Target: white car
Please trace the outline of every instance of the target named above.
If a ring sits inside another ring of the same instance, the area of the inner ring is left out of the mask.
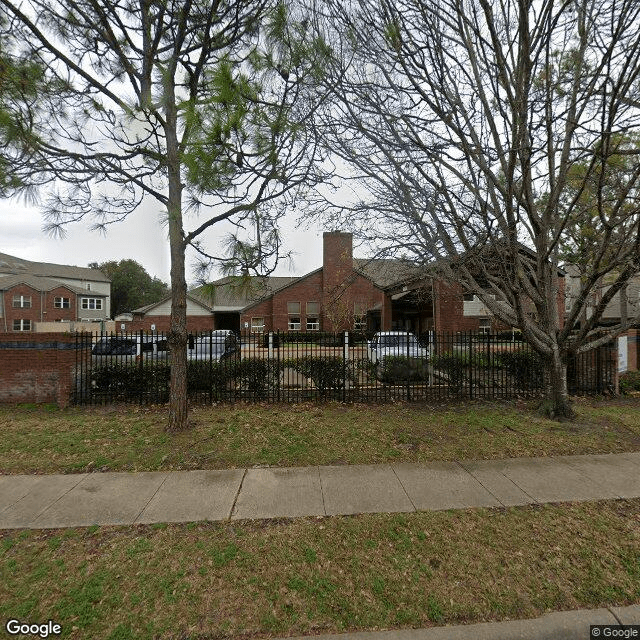
[[[385,331],[374,334],[372,340],[368,342],[367,351],[368,357],[373,364],[377,365],[377,376],[380,377],[384,372],[385,364],[385,360],[390,357],[403,357],[426,361],[430,353],[429,349],[421,346],[414,334],[406,331]]]
[[[210,360],[217,361],[231,356],[239,350],[239,344],[236,334],[230,330],[217,330],[207,333],[196,336],[189,336],[187,346],[187,357],[191,360]]]
[[[372,340],[368,342],[368,356],[371,361],[375,363],[388,356],[405,356],[415,358],[426,358],[429,354],[429,350],[421,346],[413,333],[402,331],[387,331],[377,333],[373,336]]]

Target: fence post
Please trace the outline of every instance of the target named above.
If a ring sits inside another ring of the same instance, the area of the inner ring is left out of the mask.
[[[346,400],[347,378],[347,363],[349,359],[349,335],[348,331],[344,331],[343,357],[343,402],[347,401]]]
[[[619,395],[619,378],[620,374],[619,369],[619,352],[616,338],[609,346],[609,354],[613,353],[613,357],[607,357],[609,370],[613,366],[613,371],[611,376],[607,372],[607,379],[612,381],[613,387],[613,395]],[[627,342],[627,358],[628,356],[628,340]]]
[[[273,357],[273,332],[269,332],[268,337],[268,358],[270,361]]]
[[[474,396],[473,391],[473,355],[474,357],[473,348],[473,336],[472,332],[468,332],[467,335],[469,347],[468,353],[469,355],[469,389],[470,399],[473,399]]]
[[[603,391],[603,382],[602,353],[601,351],[602,347],[598,347],[596,350],[596,390],[599,395],[601,395]]]
[[[406,359],[407,357],[406,364],[407,377],[406,384],[406,397],[407,401],[410,401],[411,382],[410,377],[411,379],[410,368],[411,370],[410,357],[410,347],[409,332],[407,329],[406,340]]]
[[[138,369],[139,367],[139,403],[143,405],[144,388],[146,383],[144,373],[143,363],[144,353],[144,341],[143,343],[144,330],[140,328],[139,333],[139,346],[140,352],[138,356],[139,364]],[[136,346],[136,354],[137,352],[137,344]]]

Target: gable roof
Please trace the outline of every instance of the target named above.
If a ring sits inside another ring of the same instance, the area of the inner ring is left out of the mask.
[[[188,299],[211,312],[229,312],[240,311],[272,295],[277,291],[300,279],[299,277],[283,277],[270,276],[266,277],[253,277],[249,282],[241,283],[238,278],[225,277],[207,285],[213,289],[211,294],[202,286],[190,290],[187,294]],[[169,300],[172,296],[166,296],[163,300],[132,310],[137,314],[146,314],[155,307]]]
[[[206,306],[210,307],[212,311],[239,311],[260,301],[271,296],[276,292],[295,282],[307,276],[299,277],[257,276],[252,278],[246,283],[237,278],[227,277],[220,279],[208,285],[212,290],[211,294],[203,287],[199,287],[190,291],[189,294]]]
[[[103,274],[100,270],[91,268],[40,262],[33,262],[4,253],[0,253],[0,275],[14,275],[25,274],[42,277],[75,279],[80,280],[89,280],[99,282],[110,282],[109,278]]]
[[[0,272],[0,291],[11,289],[17,285],[24,284],[38,291],[50,291],[57,288],[63,287],[78,295],[94,297],[106,297],[106,294],[91,291],[50,278],[35,276],[27,274],[8,275],[4,277]]]
[[[384,289],[397,286],[402,283],[424,277],[425,270],[406,260],[394,258],[384,259],[364,259],[354,258],[353,262],[354,270],[370,280],[379,288]]]
[[[170,295],[165,297],[160,300],[146,305],[133,310],[129,313],[136,314],[140,314],[144,315],[155,308],[165,303],[172,298]],[[214,310],[208,305],[201,300],[194,296],[188,291],[186,295],[188,301],[190,301],[197,305],[202,307],[211,312]]]

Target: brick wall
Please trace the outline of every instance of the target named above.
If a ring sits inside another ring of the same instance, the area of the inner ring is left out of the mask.
[[[43,314],[42,321],[48,322],[64,320],[72,321],[77,319],[78,313],[76,306],[76,295],[68,289],[62,286],[47,292],[43,292]],[[55,308],[55,298],[64,298],[69,300],[69,308]]]
[[[442,281],[435,280],[433,285],[434,305],[434,323],[436,331],[449,332],[456,332],[477,331],[479,327],[479,318],[470,316],[464,316],[463,287],[458,284],[448,284]]]
[[[346,232],[336,232],[323,232],[323,284],[325,295],[329,295],[333,288],[341,286],[344,281],[351,276],[353,269],[353,234]]]
[[[435,280],[434,285],[434,303],[435,325],[436,331],[455,332],[477,331],[480,326],[480,317],[474,316],[464,316],[463,287],[457,284],[450,284]],[[558,278],[558,288],[557,301],[560,329],[564,324],[565,278]],[[491,318],[491,332],[507,330],[512,328],[505,325],[489,314],[485,317]],[[531,300],[526,300],[524,306],[535,313],[535,308]]]
[[[77,319],[77,311],[76,294],[64,286],[58,287],[50,291],[39,291],[25,284],[19,284],[4,291],[4,316],[0,330],[12,332],[14,320],[31,320],[31,331],[33,331],[35,322],[73,321]],[[31,297],[31,307],[13,307],[13,300],[14,296]],[[69,308],[55,308],[55,297],[66,298],[69,302]]]
[[[2,332],[0,336],[0,403],[57,403],[60,407],[68,406],[73,386],[73,378],[76,361],[75,336],[61,333],[30,333]]]

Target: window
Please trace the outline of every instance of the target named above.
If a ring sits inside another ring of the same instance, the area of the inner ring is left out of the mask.
[[[251,332],[264,332],[265,324],[264,317],[256,317],[251,319]]]
[[[13,331],[31,331],[31,319],[13,319]]]
[[[319,312],[320,308],[320,304],[317,302],[306,302],[306,329],[310,331],[320,330]]]
[[[300,330],[301,326],[300,309],[300,302],[287,302],[288,318],[288,330]]]
[[[82,298],[81,305],[82,309],[98,310],[102,310],[102,299],[96,298]]]
[[[14,295],[13,298],[13,305],[12,303],[13,308],[31,308],[31,296],[18,295]]]
[[[354,331],[366,331],[367,327],[366,304],[357,302],[354,305]]]
[[[475,296],[473,293],[464,293],[463,296],[463,301],[471,302],[474,300]]]
[[[480,318],[479,321],[479,331],[480,333],[489,334],[491,331],[491,322],[489,318]]]
[[[54,308],[63,309],[69,309],[70,307],[70,300],[69,298],[61,297],[55,297],[54,300]]]

